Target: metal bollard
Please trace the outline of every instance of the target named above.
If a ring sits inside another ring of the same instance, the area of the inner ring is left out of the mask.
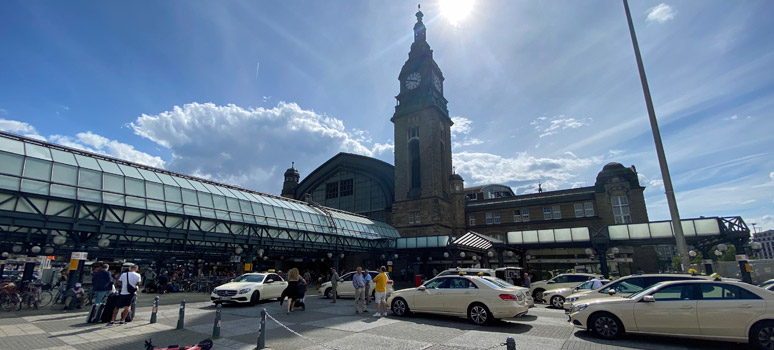
[[[265,335],[266,313],[266,309],[264,308],[261,312],[260,326],[259,331],[258,337],[257,348],[259,350],[264,349],[265,345]]]
[[[185,306],[185,300],[183,299],[180,304],[179,317],[176,329],[181,330],[184,328],[184,324]]]
[[[508,337],[506,341],[506,344],[507,350],[516,350],[516,345],[515,341],[513,337]]]
[[[215,320],[212,333],[212,337],[214,338],[218,338],[220,337],[221,325],[221,308],[222,308],[221,304],[217,304],[216,309],[216,313]]]
[[[153,303],[152,313],[150,319],[150,323],[152,324],[157,322],[157,315],[159,299],[159,295],[154,298],[154,305]]]

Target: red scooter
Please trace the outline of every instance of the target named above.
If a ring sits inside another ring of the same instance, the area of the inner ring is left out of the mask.
[[[164,348],[156,348],[152,343],[152,339],[147,339],[145,343],[146,350],[210,350],[213,346],[213,341],[210,339],[205,339],[201,341],[196,345],[180,347],[179,345],[170,345]]]

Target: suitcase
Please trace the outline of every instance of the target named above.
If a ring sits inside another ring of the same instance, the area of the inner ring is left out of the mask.
[[[112,321],[112,317],[114,309],[115,309],[118,297],[118,293],[113,293],[108,296],[104,304],[104,308],[102,313],[100,317],[101,322],[106,323]]]
[[[90,312],[87,319],[87,323],[99,323],[101,320],[101,316],[104,310],[106,304],[98,303],[97,304],[93,304]]]

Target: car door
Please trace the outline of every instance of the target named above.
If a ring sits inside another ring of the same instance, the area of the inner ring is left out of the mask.
[[[766,311],[766,302],[758,296],[736,285],[719,283],[703,283],[697,286],[701,292],[701,297],[698,303],[699,326],[703,335],[718,336],[747,337],[746,328],[750,321]]]
[[[264,285],[264,288],[267,292],[266,298],[277,298],[281,296],[283,292],[287,285],[278,274],[269,274],[267,279],[271,278],[274,282]]]
[[[642,332],[669,334],[694,335],[700,334],[697,312],[697,299],[694,295],[693,284],[680,283],[666,286],[648,294],[654,297],[655,302],[647,302],[642,299],[634,304],[634,317],[637,329]]]
[[[444,312],[456,314],[466,314],[468,305],[478,296],[479,290],[475,283],[471,279],[460,277],[449,278],[448,288],[444,289],[442,298]]]
[[[449,290],[449,285],[450,277],[445,277],[443,278],[437,278],[427,282],[424,285],[424,290],[417,289],[414,294],[413,303],[414,304],[409,306],[415,311],[436,312],[443,312],[443,307],[444,303],[442,297],[445,292]]]
[[[352,283],[352,278],[353,280],[354,273],[350,272],[340,278],[344,281],[338,283],[337,293],[339,296],[343,296],[354,297],[354,287]]]

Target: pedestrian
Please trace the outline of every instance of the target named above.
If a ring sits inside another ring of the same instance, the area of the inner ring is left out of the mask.
[[[144,277],[143,286],[146,288],[148,284],[153,282],[156,279],[157,275],[153,270],[152,268],[148,267],[144,272]]]
[[[365,280],[362,273],[363,272],[361,267],[357,267],[355,274],[353,276],[352,281],[355,292],[355,313],[358,314],[362,312],[366,312],[365,297]]]
[[[373,315],[374,317],[387,316],[386,287],[387,282],[388,278],[385,272],[386,270],[385,266],[381,266],[378,270],[379,274],[373,278],[374,288],[375,303],[377,304],[377,313]]]
[[[157,285],[158,293],[163,294],[168,292],[168,283],[170,282],[170,278],[167,271],[165,270],[161,272],[161,273],[158,277]]]
[[[602,283],[597,277],[593,277],[590,279],[591,283],[590,289],[593,290],[594,290],[598,289],[602,287]]]
[[[65,293],[64,298],[65,302],[65,306],[64,310],[81,309],[83,304],[88,299],[83,288],[81,288],[81,283],[75,283],[74,287],[70,289]],[[70,298],[68,302],[66,301]]]
[[[368,270],[366,268],[363,273],[363,275],[365,282],[365,297],[366,305],[369,305],[371,302],[370,298],[371,294],[371,284],[372,278]],[[367,310],[364,312],[368,312]]]
[[[112,291],[113,287],[113,278],[108,270],[110,266],[107,264],[95,264],[94,273],[92,277],[92,287],[94,292],[94,300],[91,302],[94,304],[103,303],[104,299],[108,293]]]
[[[141,280],[141,276],[137,272],[137,265],[131,265],[129,271],[122,273],[119,278],[121,282],[121,289],[111,320],[110,325],[118,324],[121,325],[125,324],[125,323],[130,311],[130,307],[135,299],[137,290]],[[118,312],[122,307],[124,309],[121,316],[121,320],[117,321]]]
[[[522,287],[529,288],[530,288],[531,284],[531,279],[529,274],[525,272],[526,273],[523,273],[522,283]]]
[[[312,277],[310,271],[307,269],[304,274],[303,277],[304,280],[308,282],[307,283],[310,281],[312,281]]]
[[[338,281],[339,283],[340,278],[334,267],[331,267],[330,270],[329,279],[331,283],[332,293],[332,299],[331,303],[336,303],[337,293]]]
[[[293,308],[295,301],[303,297],[299,292],[300,291],[299,286],[300,281],[306,285],[306,281],[301,277],[297,268],[293,268],[288,271],[287,278],[288,284],[286,288],[282,293],[280,300],[280,304],[281,306],[286,296],[288,300],[287,310],[286,315],[293,311]]]

